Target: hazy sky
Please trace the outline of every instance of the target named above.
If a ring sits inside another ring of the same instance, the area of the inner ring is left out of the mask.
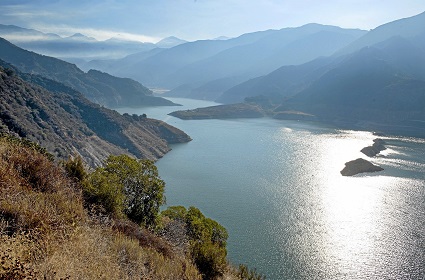
[[[107,39],[118,34],[123,37],[138,39],[145,41],[156,41],[162,38],[173,35],[188,40],[209,39],[221,36],[234,37],[245,33],[269,29],[278,29],[286,27],[295,27],[314,22],[350,28],[372,29],[384,23],[398,19],[415,15],[425,11],[425,0],[264,0],[260,1],[254,0],[102,0],[0,0],[0,23],[17,25],[23,27],[36,29],[45,32],[50,32],[65,36],[78,32],[100,39]]]

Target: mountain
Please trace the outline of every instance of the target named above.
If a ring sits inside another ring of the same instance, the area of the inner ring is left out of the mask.
[[[181,44],[188,42],[186,41],[173,36],[171,36],[166,38],[165,38],[156,43],[155,45],[160,48],[169,48],[174,47]]]
[[[245,34],[239,37],[225,40],[204,40],[185,43],[169,49],[161,51],[153,55],[145,56],[146,52],[138,58],[133,60],[123,59],[117,60],[103,68],[101,64],[97,64],[99,70],[105,71],[118,76],[127,76],[153,87],[158,87],[176,89],[166,94],[170,96],[176,96],[203,99],[214,99],[226,90],[244,80],[268,73],[285,64],[300,64],[321,56],[330,55],[340,48],[350,43],[363,35],[366,31],[344,29],[337,27],[314,24],[309,24],[298,28],[286,28],[279,30],[270,30]],[[213,92],[204,89],[214,88]],[[188,88],[187,92],[181,89]],[[213,81],[218,84],[213,86]],[[176,91],[179,95],[173,95]]]
[[[310,62],[300,65],[283,66],[267,75],[254,78],[239,84],[226,91],[216,100],[221,103],[234,103],[243,102],[246,98],[260,95],[266,97],[276,103],[280,102],[285,98],[292,96],[309,86],[314,80],[318,78],[340,61],[340,58],[319,58]]]
[[[69,61],[76,61],[76,59],[83,59],[87,61],[95,59],[102,59],[121,58],[134,53],[151,50],[157,47],[154,43],[145,43],[115,38],[103,41],[99,41],[93,38],[77,33],[71,36],[63,38],[56,34],[48,34],[35,30],[22,28],[17,26],[0,24],[0,36],[22,48],[41,54],[63,59]]]
[[[287,28],[279,30],[252,43],[233,47],[225,50],[215,55],[193,63],[182,68],[167,77],[168,83],[180,84],[191,83],[206,83],[214,80],[231,77],[242,77],[246,80],[257,76],[266,74],[274,70],[283,65],[295,65],[304,63],[321,56],[329,56],[342,47],[350,43],[366,32],[359,30],[348,30],[337,27],[314,24],[309,24],[304,26],[296,28]]]
[[[411,18],[399,20],[377,28],[373,32],[376,36],[370,37],[369,33],[361,38],[374,38],[374,45],[366,46],[346,55],[338,52],[331,56],[319,58],[303,64],[284,66],[266,75],[254,78],[235,86],[224,93],[217,101],[224,103],[248,102],[261,105],[258,100],[265,104],[273,104],[277,106],[272,110],[265,108],[267,114],[276,118],[289,119],[309,119],[330,122],[341,127],[383,131],[388,133],[403,134],[414,136],[425,137],[425,67],[425,26],[423,22],[425,13]],[[385,38],[381,42],[377,38]],[[389,34],[386,30],[393,30]]]
[[[86,41],[92,42],[94,41],[98,41],[94,38],[90,37],[84,35],[80,33],[76,33],[68,37],[63,38],[67,40]]]
[[[189,141],[190,139],[185,133],[163,122],[140,116],[123,115],[95,104],[86,99],[82,94],[60,83],[38,75],[23,73],[0,60],[0,113],[0,132],[14,135],[25,138],[38,143],[58,158],[63,159],[73,154],[79,154],[92,166],[99,165],[109,154],[129,154],[137,157],[155,160],[161,157],[170,149],[168,144]]]
[[[370,31],[366,34],[342,49],[336,53],[340,55],[344,54],[348,54],[365,47],[373,45],[387,40],[395,36],[399,36],[405,38],[411,38],[423,34],[425,31],[425,12],[415,16],[398,20],[384,24]]]
[[[135,54],[130,56],[133,59],[123,58],[112,62],[114,67],[109,67],[108,69],[100,68],[96,68],[97,70],[106,71],[111,74],[122,77],[128,77],[136,80],[151,87],[173,88],[183,83],[170,83],[168,79],[169,75],[174,73],[185,66],[195,62],[212,56],[222,51],[236,46],[253,43],[263,37],[275,32],[273,29],[268,31],[256,32],[242,35],[237,38],[226,40],[202,40],[181,44],[172,48],[162,50],[153,55],[145,56],[146,52],[141,52],[141,55]]]
[[[22,72],[37,74],[63,83],[73,88],[82,93],[92,101],[109,107],[126,106],[163,105],[173,105],[173,103],[162,98],[152,96],[152,92],[142,85],[137,82],[130,79],[120,78],[115,77],[108,74],[93,70],[86,73],[81,70],[73,64],[62,61],[58,59],[33,53],[20,48],[12,44],[4,39],[0,38],[0,58],[9,63],[16,66]]]
[[[0,37],[7,38],[15,42],[35,41],[40,40],[53,40],[62,38],[59,35],[50,33],[48,34],[32,29],[28,29],[20,27],[13,25],[6,25],[0,24]]]
[[[370,47],[366,47],[342,61],[337,67],[328,71],[319,79],[315,81],[306,89],[284,102],[276,111],[296,110],[315,115],[325,121],[354,124],[366,129],[382,130],[389,132],[406,133],[425,136],[425,87],[425,80],[409,75],[393,60],[388,58],[386,51]]]
[[[314,115],[317,119],[351,127],[355,126],[363,129],[380,130],[393,133],[402,133],[425,137],[425,68],[425,34],[409,39],[397,36],[370,47],[366,47],[349,55],[323,58],[298,66],[285,66],[265,76],[253,79],[237,86],[228,91],[221,97],[221,101],[230,103],[239,102],[245,98],[253,96],[262,96],[267,98],[275,104],[282,104],[273,111],[274,118],[294,118],[293,112],[301,112],[308,115]]]

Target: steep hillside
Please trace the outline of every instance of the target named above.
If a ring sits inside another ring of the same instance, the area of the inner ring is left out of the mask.
[[[418,130],[418,135],[424,127],[425,119],[425,81],[416,78],[409,75],[391,59],[389,59],[384,51],[374,48],[365,48],[355,54],[348,57],[334,68],[328,71],[307,88],[285,102],[277,111],[286,110],[296,110],[315,115],[327,121],[353,123],[377,129],[381,126],[393,126],[394,131],[411,131]]]
[[[92,101],[109,107],[126,106],[170,105],[174,104],[165,99],[152,96],[152,92],[148,89],[137,82],[130,79],[119,78],[103,73],[96,71],[85,73],[74,65],[55,58],[40,55],[20,48],[1,38],[0,39],[0,59],[1,59],[15,66],[21,71],[26,73],[37,74],[60,82],[75,89],[83,94]]]
[[[170,149],[167,144],[172,143],[190,141],[189,137],[180,130],[159,121],[137,116],[121,115],[114,111],[99,106],[89,101],[76,91],[57,82],[39,76],[19,73],[9,69],[1,68],[0,73],[0,113],[1,132],[27,138],[38,143],[47,148],[49,152],[60,158],[65,158],[74,153],[82,155],[90,165],[98,165],[108,154],[131,154],[140,158],[157,159],[163,156]],[[22,75],[25,81],[17,75]]]

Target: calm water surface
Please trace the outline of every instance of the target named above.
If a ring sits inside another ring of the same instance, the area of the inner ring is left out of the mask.
[[[266,275],[268,279],[425,279],[425,140],[397,137],[384,137],[389,147],[377,158],[370,160],[384,168],[383,172],[344,178],[339,173],[345,162],[361,157],[369,159],[359,151],[364,147],[370,145],[375,137],[370,132],[345,131],[317,124],[267,119],[183,121],[166,115],[170,111],[213,105],[213,102],[178,99],[171,99],[185,107],[164,107],[131,109],[122,107],[121,112],[143,114],[163,120],[187,132],[194,139],[189,143],[174,145],[173,150],[157,163],[160,175],[166,182],[167,205],[193,205],[199,208],[208,216],[218,221],[228,229],[230,235],[228,244],[229,258],[234,264],[245,263]]]

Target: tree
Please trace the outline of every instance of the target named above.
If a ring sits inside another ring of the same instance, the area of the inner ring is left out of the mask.
[[[87,194],[101,199],[100,203],[106,208],[119,215],[122,211],[130,220],[148,227],[152,227],[156,225],[160,206],[165,203],[165,198],[164,193],[165,185],[164,181],[160,179],[157,169],[153,162],[149,160],[138,160],[125,155],[109,156],[105,162],[103,167],[97,168],[90,176],[88,185],[85,189],[90,193]],[[114,203],[115,206],[103,205],[107,203]]]

